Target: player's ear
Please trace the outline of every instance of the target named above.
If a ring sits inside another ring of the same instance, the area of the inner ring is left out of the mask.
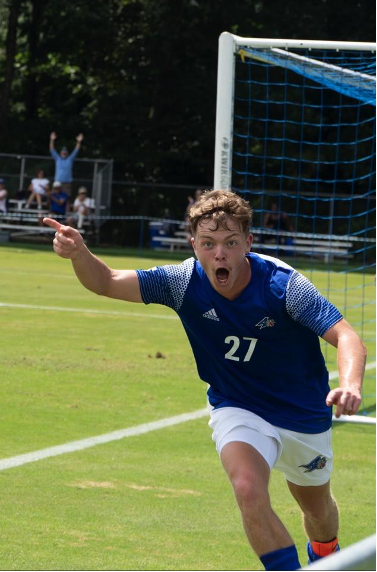
[[[192,236],[190,241],[193,249],[195,252],[196,254],[196,245],[194,236]]]
[[[253,241],[253,235],[250,233],[247,237],[246,239],[247,245],[246,253],[249,252]]]

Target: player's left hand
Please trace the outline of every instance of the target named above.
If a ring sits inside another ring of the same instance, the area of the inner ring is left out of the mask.
[[[357,411],[360,405],[361,401],[361,397],[359,389],[349,386],[339,387],[330,391],[327,396],[326,401],[326,405],[329,406],[336,405],[335,417],[338,418],[342,415],[354,415]]]

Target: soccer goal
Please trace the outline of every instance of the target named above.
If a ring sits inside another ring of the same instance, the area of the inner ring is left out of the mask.
[[[375,369],[375,211],[376,78],[375,43],[333,42],[242,38],[224,31],[219,42],[214,188],[230,189],[244,195],[254,209],[253,250],[281,258],[302,271],[340,310],[361,336],[368,348],[368,361],[362,411],[365,416],[375,407],[374,373]],[[332,380],[336,377],[336,356],[332,348],[325,343],[323,349]]]

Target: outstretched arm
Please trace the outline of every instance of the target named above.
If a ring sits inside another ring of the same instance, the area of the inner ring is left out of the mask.
[[[96,294],[132,302],[142,302],[138,278],[135,270],[114,270],[109,267],[101,260],[92,254],[86,246],[79,232],[75,229],[69,226],[62,225],[56,220],[49,218],[44,218],[42,222],[56,230],[53,246],[56,253],[60,256],[71,260],[75,273],[82,284],[88,289]]]
[[[84,138],[84,136],[81,132],[78,136],[77,134],[76,141],[76,148],[77,150],[80,149],[81,144]]]
[[[337,357],[339,376],[339,387],[330,391],[327,397],[326,402],[327,406],[336,405],[335,415],[337,418],[342,414],[352,415],[356,413],[361,403],[361,390],[365,368],[366,354],[366,349],[360,338],[346,320],[342,319],[329,329],[322,337],[333,346],[337,348]]]
[[[55,151],[55,146],[54,144],[57,137],[56,133],[55,132],[51,132],[50,135],[49,149],[53,151],[54,149]]]

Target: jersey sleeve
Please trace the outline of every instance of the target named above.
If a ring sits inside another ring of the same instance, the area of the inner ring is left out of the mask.
[[[291,318],[302,325],[307,327],[319,336],[323,336],[326,331],[342,319],[342,315],[335,306],[322,296],[310,281],[298,272],[294,272],[291,277],[287,285],[286,292],[286,309]]]
[[[165,305],[178,312],[183,302],[194,269],[195,261],[193,257],[178,265],[168,265],[152,268],[148,270],[137,270],[137,274],[139,282],[142,299],[145,304],[154,303]]]

